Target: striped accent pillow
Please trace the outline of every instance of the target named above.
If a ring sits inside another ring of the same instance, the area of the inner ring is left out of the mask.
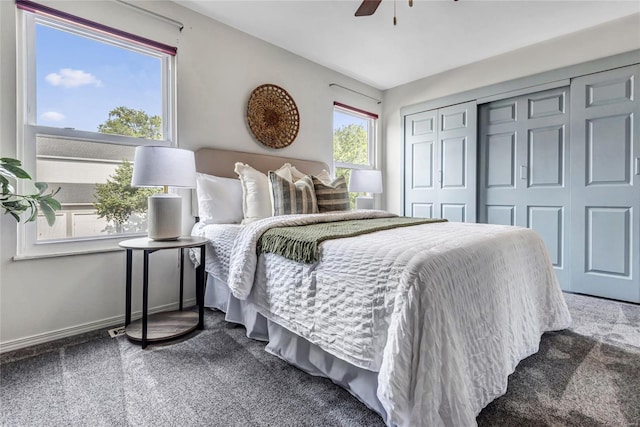
[[[333,211],[345,211],[350,210],[350,206],[349,193],[345,179],[341,176],[334,180],[332,183],[328,184],[324,182],[316,177],[312,177],[317,201],[318,211],[321,213]]]
[[[273,215],[302,214],[318,213],[318,209],[316,199],[313,182],[311,176],[305,176],[294,183],[281,177],[272,171],[269,171],[269,177],[273,207]]]

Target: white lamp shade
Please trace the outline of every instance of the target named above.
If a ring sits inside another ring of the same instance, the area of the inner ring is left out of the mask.
[[[383,192],[381,171],[377,170],[353,169],[351,172],[348,188],[349,192],[379,193]]]
[[[135,151],[134,164],[134,169],[132,179],[132,186],[137,187],[151,187],[164,186],[194,188],[196,187],[196,177],[194,153],[192,151],[170,147],[148,146],[138,146]]]

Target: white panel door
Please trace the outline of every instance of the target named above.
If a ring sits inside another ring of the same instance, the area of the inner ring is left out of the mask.
[[[638,84],[640,80],[640,66],[637,65],[581,77],[574,80],[571,87],[572,107],[572,192],[571,196],[572,210],[571,220],[573,261],[572,268],[572,291],[640,303],[640,108]]]
[[[476,182],[477,160],[477,107],[475,101],[443,108],[438,110],[438,143],[437,150],[439,187],[437,203],[438,211],[438,217],[458,222],[476,222],[477,186]]]
[[[451,221],[476,222],[476,169],[477,159],[476,155],[477,113],[475,101],[444,108],[405,116],[405,186],[404,203],[405,215],[409,216],[431,218],[446,218]]]
[[[433,110],[405,116],[405,189],[404,200],[406,216],[430,218],[434,217],[437,193],[437,188],[435,184],[437,134],[437,111]]]
[[[494,224],[514,225],[531,228],[537,231],[544,240],[562,289],[569,289],[569,232],[566,225],[569,213],[570,198],[569,177],[569,88],[565,87],[493,102],[480,106],[480,152],[479,221]]]

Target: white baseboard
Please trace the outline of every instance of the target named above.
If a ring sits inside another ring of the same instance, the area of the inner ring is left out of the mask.
[[[124,324],[125,316],[121,315],[82,324],[70,327],[17,339],[4,342],[0,342],[0,354],[7,352],[72,336],[84,333],[107,328]],[[150,315],[159,312],[175,310],[179,309],[179,304],[176,302],[148,309]],[[195,298],[184,300],[183,306],[187,308],[196,304]],[[132,321],[142,317],[142,310],[132,312]]]

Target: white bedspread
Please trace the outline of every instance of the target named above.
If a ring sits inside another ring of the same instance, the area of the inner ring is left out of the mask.
[[[226,284],[229,268],[230,260],[232,249],[236,239],[243,227],[241,224],[205,224],[198,222],[194,226],[191,232],[192,236],[204,237],[208,239],[205,263],[205,271],[222,282]],[[201,251],[193,249],[189,252],[190,258],[194,265],[198,266],[200,262],[199,255]]]
[[[243,227],[234,245],[230,261],[229,286],[235,297],[251,300],[264,315],[337,357],[363,368],[378,371],[378,396],[388,414],[388,423],[406,426],[475,426],[475,418],[482,408],[506,391],[507,378],[520,360],[537,351],[541,333],[566,328],[571,320],[541,238],[532,230],[516,227],[458,223],[435,223],[382,231],[350,238],[322,242],[320,263],[304,265],[273,254],[256,255],[256,243],[260,235],[270,227],[358,217],[378,217],[388,215],[380,211],[353,211],[339,214],[303,215],[267,218]]]

